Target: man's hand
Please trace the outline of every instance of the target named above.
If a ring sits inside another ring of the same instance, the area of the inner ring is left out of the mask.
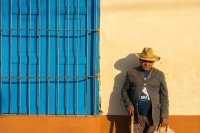
[[[161,121],[161,126],[167,126],[168,124],[168,118],[162,118]]]
[[[129,115],[134,115],[134,107],[132,105],[128,107],[127,110]]]

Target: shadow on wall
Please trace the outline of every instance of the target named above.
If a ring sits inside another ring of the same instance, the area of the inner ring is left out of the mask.
[[[116,62],[114,66],[115,68],[116,69],[120,71],[120,73],[115,77],[114,82],[113,90],[110,96],[108,112],[107,118],[110,122],[110,126],[109,133],[121,133],[130,132],[130,119],[131,118],[127,117],[127,113],[125,108],[121,99],[121,89],[123,85],[125,78],[127,70],[131,68],[135,67],[139,65],[139,61],[137,57],[133,54],[129,54],[127,57],[120,59]]]

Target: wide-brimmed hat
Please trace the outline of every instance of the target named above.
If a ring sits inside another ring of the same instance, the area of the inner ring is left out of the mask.
[[[143,53],[136,53],[135,55],[140,59],[150,61],[159,61],[160,59],[160,57],[154,54],[152,48],[149,48],[145,47],[142,52]]]

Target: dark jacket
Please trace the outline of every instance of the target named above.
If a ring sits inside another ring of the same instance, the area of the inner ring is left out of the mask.
[[[135,123],[138,123],[138,98],[140,94],[144,87],[145,85],[146,87],[148,92],[151,99],[152,109],[152,117],[154,125],[158,125],[160,123],[160,119],[163,118],[168,118],[168,105],[169,107],[168,92],[164,74],[163,72],[155,68],[152,68],[146,80],[144,82],[144,78],[143,73],[140,66],[137,67],[129,70],[128,70],[125,81],[123,87],[121,91],[122,97],[122,99],[124,103],[126,108],[127,108],[132,105],[134,106],[135,114],[134,112]]]

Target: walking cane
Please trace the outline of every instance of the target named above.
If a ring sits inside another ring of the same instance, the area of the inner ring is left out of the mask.
[[[131,115],[131,133],[134,133],[134,115]]]

